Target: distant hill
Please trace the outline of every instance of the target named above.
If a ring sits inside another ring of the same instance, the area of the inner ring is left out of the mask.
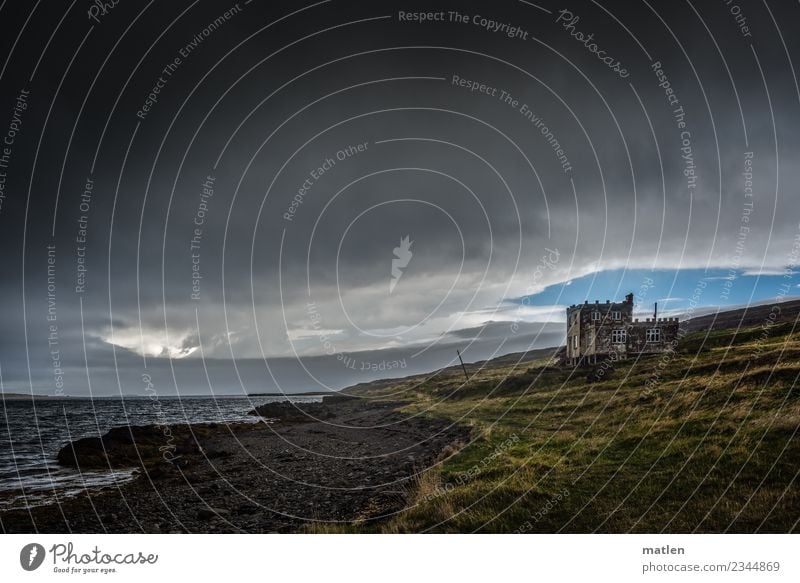
[[[15,401],[36,399],[37,400],[56,400],[67,399],[67,396],[41,395],[34,395],[27,393],[0,393],[0,400]]]
[[[688,331],[715,330],[735,328],[739,327],[744,328],[761,325],[769,319],[774,306],[779,306],[780,314],[773,323],[784,322],[794,322],[800,315],[800,298],[784,302],[753,305],[737,309],[699,316],[682,322],[681,326]]]
[[[544,359],[550,360],[561,347],[549,347],[538,349],[532,349],[528,351],[508,354],[488,360],[464,363],[470,376],[479,371],[492,368],[521,366],[536,361]],[[412,384],[425,381],[436,377],[456,375],[463,379],[463,373],[460,363],[452,366],[433,371],[400,378],[383,379],[361,383],[343,389],[341,393],[359,393],[363,390],[391,386],[406,382]]]
[[[310,391],[298,393],[272,392],[263,392],[249,393],[247,397],[289,397],[320,396],[324,396],[336,394],[336,391],[329,390],[327,391]]]

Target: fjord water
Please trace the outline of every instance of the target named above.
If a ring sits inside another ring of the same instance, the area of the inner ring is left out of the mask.
[[[59,466],[56,460],[57,451],[71,441],[85,437],[100,437],[113,427],[132,425],[162,425],[216,422],[255,422],[256,418],[247,414],[256,406],[271,401],[286,399],[283,397],[175,397],[156,400],[148,398],[78,398],[43,400],[3,400],[0,418],[0,508],[33,506],[76,494],[87,488],[109,486],[132,478],[132,470],[84,471]]]

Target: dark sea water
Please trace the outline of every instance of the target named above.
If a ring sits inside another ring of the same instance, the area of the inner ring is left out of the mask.
[[[6,400],[0,403],[0,510],[15,507],[31,506],[74,495],[88,488],[99,488],[131,479],[132,471],[80,471],[59,466],[55,458],[59,450],[71,441],[85,437],[100,437],[113,427],[136,425],[256,421],[255,417],[246,414],[256,406],[271,401],[287,400],[285,397],[198,397],[162,398],[156,402],[148,398],[119,398],[40,400]],[[291,400],[302,401],[320,400],[312,397],[299,397]]]

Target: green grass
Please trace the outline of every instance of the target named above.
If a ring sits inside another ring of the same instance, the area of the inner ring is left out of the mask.
[[[588,369],[558,369],[543,361],[518,367],[486,367],[463,386],[463,374],[442,371],[427,382],[411,379],[377,387],[358,387],[358,394],[408,402],[404,411],[448,418],[474,427],[472,442],[447,454],[440,465],[425,471],[409,494],[409,508],[387,522],[354,526],[357,531],[412,532],[798,532],[800,493],[797,477],[800,466],[800,393],[797,382],[800,371],[800,337],[784,324],[769,329],[725,330],[685,335],[675,353],[614,363],[614,371],[600,382],[587,382]]]

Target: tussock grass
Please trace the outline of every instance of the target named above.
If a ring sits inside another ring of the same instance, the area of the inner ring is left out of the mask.
[[[462,389],[463,376],[445,372],[419,387],[405,379],[375,387],[360,387],[358,392],[375,397],[402,394],[408,411],[444,417],[474,426],[475,441],[448,453],[440,467],[422,472],[408,494],[407,509],[374,529],[394,532],[797,532],[800,518],[800,434],[800,336],[782,323],[765,332],[761,327],[688,334],[664,367],[659,365],[661,355],[614,363],[614,376],[590,384],[585,380],[590,369],[556,369],[549,360],[523,366],[485,366]]]

